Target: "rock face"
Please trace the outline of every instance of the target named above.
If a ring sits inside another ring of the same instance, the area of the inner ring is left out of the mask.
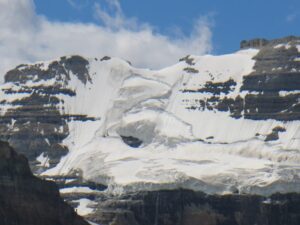
[[[258,39],[247,40],[249,41],[245,40],[241,41],[240,46],[241,49],[253,48],[257,48],[259,49],[263,47],[269,43],[269,41],[265,39],[256,38]]]
[[[299,106],[300,90],[300,60],[299,62],[300,54],[298,50],[299,42],[299,38],[291,36],[286,38],[270,41],[262,39],[257,39],[249,41],[244,41],[241,48],[260,48],[259,52],[253,59],[255,60],[254,71],[250,74],[243,77],[242,85],[240,88],[240,94],[234,98],[228,97],[221,97],[225,94],[229,94],[230,90],[236,90],[237,84],[232,79],[221,83],[217,83],[208,81],[203,88],[189,90],[184,88],[183,92],[204,92],[211,93],[213,96],[207,99],[199,100],[198,105],[192,105],[188,109],[212,110],[225,111],[230,112],[232,117],[237,118],[243,117],[247,119],[256,120],[263,120],[272,119],[286,121],[300,120],[300,104]]]
[[[21,96],[21,98],[17,98],[10,101],[3,99],[0,104],[3,106],[9,105],[8,109],[4,111],[1,117],[0,128],[1,133],[0,139],[7,141],[19,152],[26,155],[34,172],[39,172],[36,158],[40,156],[45,159],[43,166],[52,167],[58,163],[61,157],[68,153],[68,148],[61,143],[69,134],[69,129],[67,122],[71,120],[74,121],[80,120],[84,121],[89,120],[93,120],[93,118],[89,118],[85,115],[61,114],[63,101],[59,97],[59,95],[70,97],[77,95],[75,91],[67,87],[68,82],[75,76],[80,82],[85,83],[90,82],[90,78],[88,72],[88,61],[79,56],[68,57],[64,57],[50,63],[47,68],[43,68],[43,64],[38,64],[30,66],[21,65],[10,71],[5,76],[5,83],[10,84],[14,84],[14,86],[7,85],[2,90],[5,95],[12,96]]]
[[[106,199],[102,199],[98,206],[98,211],[90,218],[104,225],[151,225],[155,224],[160,225],[254,225],[296,225],[300,224],[300,194],[273,195],[267,198],[266,197],[246,195],[226,195],[222,196],[206,195],[202,193],[186,190],[174,190],[169,191],[143,192],[125,195],[118,197]]]
[[[30,170],[27,159],[23,156],[18,154],[5,142],[0,142],[0,224],[5,225],[85,225],[89,224],[76,214],[73,209],[69,206],[60,198],[57,186],[54,182],[45,181],[33,176]]]

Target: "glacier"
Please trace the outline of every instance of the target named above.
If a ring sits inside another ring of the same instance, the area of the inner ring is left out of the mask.
[[[49,163],[44,163],[48,154],[40,154],[37,159],[44,168],[40,175],[49,176],[80,174],[84,179],[109,186],[107,192],[115,194],[140,190],[155,190],[185,188],[212,194],[241,193],[267,195],[278,192],[284,193],[300,191],[300,120],[289,120],[272,118],[260,119],[248,118],[250,110],[243,108],[233,113],[229,110],[219,110],[220,106],[211,99],[217,98],[217,102],[227,101],[233,98],[234,102],[253,96],[263,95],[264,91],[245,89],[245,78],[258,71],[255,66],[257,62],[256,57],[260,53],[260,49],[244,49],[231,54],[216,56],[211,55],[199,56],[191,55],[182,59],[176,64],[160,70],[155,70],[136,68],[123,59],[106,57],[101,60],[96,58],[87,59],[86,67],[88,72],[84,79],[70,70],[69,78],[60,74],[50,79],[40,79],[32,75],[31,79],[17,85],[12,82],[7,82],[1,85],[0,100],[6,100],[0,107],[2,116],[10,109],[19,107],[10,103],[29,97],[32,93],[19,92],[11,94],[6,92],[8,88],[17,91],[25,86],[31,88],[40,86],[47,87],[58,84],[66,89],[71,90],[73,94],[55,93],[55,97],[59,99],[57,106],[60,115],[84,115],[92,120],[66,120],[69,135],[60,143],[69,150],[56,165],[49,168]],[[280,90],[280,97],[299,94],[297,90]],[[47,70],[52,61],[39,63],[40,68]],[[270,47],[275,51],[286,49],[286,45],[280,47],[277,43]],[[298,68],[292,68],[290,72],[297,72]],[[64,132],[63,126],[56,132]],[[260,112],[259,107],[252,112]],[[282,69],[275,67],[273,71]]]

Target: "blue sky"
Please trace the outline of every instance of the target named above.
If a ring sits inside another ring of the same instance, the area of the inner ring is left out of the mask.
[[[294,0],[217,0],[153,0],[149,1],[133,0],[124,0],[120,2],[124,15],[129,18],[136,18],[139,22],[151,25],[155,31],[170,37],[177,34],[179,31],[187,35],[192,31],[195,21],[201,17],[207,17],[211,26],[212,34],[213,53],[218,54],[231,52],[238,49],[239,43],[242,39],[248,39],[256,37],[275,38],[288,35],[300,35],[299,23],[300,21],[300,0]],[[36,8],[37,13],[45,15],[50,20],[70,22],[99,23],[101,22],[95,18],[93,9],[95,3],[99,3],[104,9],[108,9],[106,2],[101,0],[53,0],[49,1],[41,0],[35,0]]]

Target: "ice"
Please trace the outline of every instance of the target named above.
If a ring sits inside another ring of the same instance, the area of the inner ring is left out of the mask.
[[[289,43],[285,43],[287,44],[279,44],[274,47],[275,49],[282,48],[288,49],[292,47],[293,46]]]
[[[92,207],[96,205],[97,203],[88,199],[84,198],[81,199],[73,201],[76,203],[79,203],[78,207],[75,208],[75,212],[76,211],[78,215],[83,216],[85,216],[94,212],[94,209]]]
[[[297,90],[293,91],[280,91],[279,93],[280,97],[284,97],[291,94],[300,94],[300,90]]]
[[[98,191],[90,189],[89,187],[70,187],[66,188],[63,188],[58,191],[61,191],[59,192],[63,194],[74,193],[94,193],[98,192]]]

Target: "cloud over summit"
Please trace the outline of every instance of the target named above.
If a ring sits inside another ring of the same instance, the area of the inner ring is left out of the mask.
[[[65,55],[78,54],[88,57],[100,57],[106,55],[120,57],[129,60],[136,66],[154,68],[160,68],[177,62],[179,58],[187,54],[203,54],[211,51],[211,34],[210,23],[204,18],[198,20],[195,24],[193,32],[189,35],[172,38],[156,32],[149,24],[139,22],[137,18],[127,18],[123,12],[119,1],[115,0],[106,1],[111,10],[107,11],[98,3],[94,5],[94,14],[99,20],[99,24],[69,23],[51,21],[45,17],[37,14],[33,0],[0,0],[0,55],[1,59],[0,66],[1,78],[5,71],[21,63],[31,63],[42,60],[47,60]]]

